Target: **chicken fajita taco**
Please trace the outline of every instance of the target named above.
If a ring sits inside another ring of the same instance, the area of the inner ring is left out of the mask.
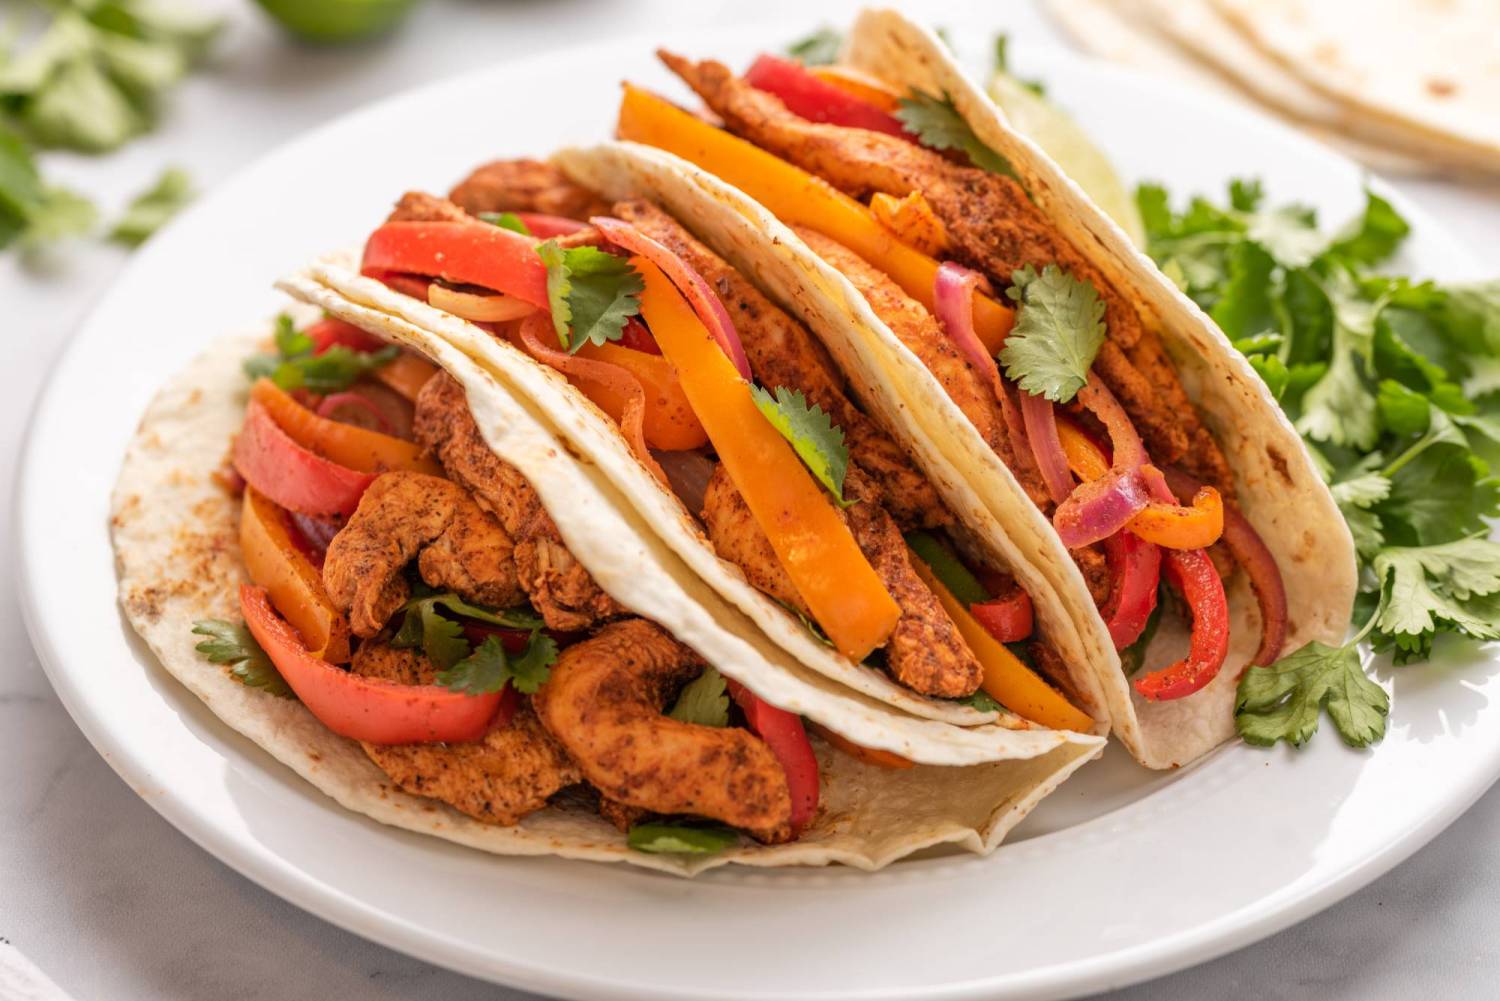
[[[1107,716],[1076,636],[1049,583],[1016,548],[979,538],[956,506],[981,503],[934,443],[893,429],[907,420],[881,396],[855,392],[809,327],[693,232],[694,206],[653,202],[622,167],[577,150],[560,160],[589,182],[580,183],[554,164],[516,159],[485,164],[443,198],[413,192],[369,235],[357,267],[324,260],[303,276],[342,301],[416,325],[455,346],[544,414],[582,458],[608,475],[641,520],[720,597],[806,668],[863,696],[927,719],[962,725],[1042,726],[1079,732],[1100,731]]]
[[[1043,796],[1100,749],[1100,738],[1021,725],[962,727],[908,716],[843,689],[796,663],[700,581],[641,524],[605,477],[571,456],[565,440],[485,370],[446,342],[396,318],[351,305],[307,279],[288,279],[289,291],[342,314],[280,317],[273,342],[259,335],[222,340],[157,395],[129,450],[114,494],[112,526],[125,614],[166,667],[220,717],[345,806],[383,822],[499,853],[622,861],[687,874],[727,862],[766,865],[846,863],[871,869],[930,844],[989,851]]]
[[[1088,681],[1048,674],[1115,730],[1139,760],[1152,768],[1184,764],[1232,736],[1236,679],[1249,664],[1267,664],[1308,641],[1341,639],[1356,591],[1351,536],[1309,455],[1254,371],[1216,328],[1040,150],[1013,131],[932,33],[889,11],[861,14],[837,65],[813,68],[765,55],[744,72],[662,51],[661,58],[708,107],[701,116],[627,83],[617,126],[623,145],[558,159],[577,179],[627,191],[644,185],[818,336],[865,408],[902,417],[886,425],[956,514],[977,550],[1019,550],[1041,581],[1031,585],[1033,597],[1049,596],[1079,642]]]

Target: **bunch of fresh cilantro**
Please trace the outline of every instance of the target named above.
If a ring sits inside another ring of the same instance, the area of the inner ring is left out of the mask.
[[[1312,644],[1265,668],[1253,668],[1241,679],[1237,716],[1240,732],[1250,743],[1305,742],[1315,730],[1325,707],[1345,742],[1360,747],[1383,737],[1388,701],[1385,692],[1364,674],[1358,643],[1364,638],[1399,665],[1426,659],[1441,635],[1476,641],[1500,639],[1500,545],[1489,539],[1486,520],[1500,514],[1500,485],[1489,465],[1500,451],[1500,282],[1447,284],[1390,275],[1378,269],[1397,252],[1410,226],[1381,196],[1367,191],[1364,213],[1331,235],[1320,229],[1313,209],[1295,205],[1267,207],[1258,181],[1234,181],[1225,206],[1195,197],[1181,213],[1172,209],[1165,189],[1148,183],[1136,191],[1151,253],[1167,274],[1209,313],[1260,374],[1317,459],[1354,537],[1360,562],[1361,592],[1354,612],[1358,635],[1341,648]]]
[[[29,253],[63,238],[89,233],[97,224],[97,212],[88,199],[68,189],[44,183],[34,157],[38,149],[68,149],[97,154],[114,149],[153,126],[165,95],[205,53],[221,23],[191,7],[168,0],[39,0],[34,5],[51,19],[39,32],[8,32],[0,40],[0,250],[14,243]],[[182,170],[168,169],[152,187],[138,196],[107,232],[110,239],[132,246],[142,241],[192,196],[191,186]]]

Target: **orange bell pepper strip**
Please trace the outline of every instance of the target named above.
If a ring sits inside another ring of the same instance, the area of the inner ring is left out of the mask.
[[[810,73],[850,95],[865,101],[889,113],[895,113],[900,106],[901,94],[874,76],[848,66],[834,65],[807,67]]]
[[[441,476],[443,471],[415,443],[367,429],[321,417],[298,402],[268,379],[262,377],[251,387],[250,398],[263,406],[277,425],[297,444],[351,470],[367,473],[406,470]]]
[[[683,296],[657,266],[642,257],[630,260],[645,282],[640,311],[664,356],[677,372],[681,387],[727,470],[815,620],[842,654],[858,662],[886,641],[902,612],[863,554],[829,496],[807,470],[790,445],[758,410],[747,384]]]
[[[1214,544],[1223,535],[1224,509],[1222,498],[1215,488],[1204,486],[1197,491],[1190,507],[1152,502],[1126,524],[1127,529],[1143,540],[1171,549],[1181,550],[1202,549]],[[1108,471],[1111,465],[1103,452],[1074,422],[1059,415],[1057,422],[1058,436],[1070,468],[1081,480],[1093,480]],[[1147,475],[1160,472],[1146,467]]]
[[[577,355],[621,368],[636,378],[645,392],[643,431],[647,443],[653,448],[669,451],[696,449],[708,444],[708,435],[696,416],[671,364],[665,357],[609,343],[601,345],[587,343],[577,351]],[[618,422],[628,401],[627,397],[609,384],[593,380],[579,380],[574,384],[597,405]]]
[[[839,750],[864,763],[893,770],[902,770],[914,767],[913,762],[892,752],[871,748],[858,744],[819,724],[810,720],[806,722],[808,729]]]
[[[421,389],[438,370],[436,366],[422,357],[409,351],[404,351],[391,362],[378,367],[371,374],[379,381],[409,401],[414,403]]]
[[[869,209],[817,177],[728,132],[715,127],[648,92],[626,84],[616,131],[620,138],[658,147],[692,162],[751,196],[786,224],[806,226],[842,244],[888,274],[908,294],[932,310],[938,261],[899,241]],[[974,319],[977,335],[992,354],[999,350],[1014,321],[1014,311],[977,292],[974,297]]]
[[[1074,706],[1044,679],[1021,661],[989,632],[938,579],[924,562],[913,553],[911,562],[914,569],[938,599],[983,668],[982,689],[1012,711],[1028,720],[1053,729],[1089,732],[1095,721]]]
[[[928,254],[939,255],[948,246],[948,233],[921,191],[915,191],[900,199],[883,193],[876,193],[871,197],[870,207],[877,220],[904,242]]]
[[[333,605],[324,588],[321,575],[290,537],[284,511],[250,485],[244,489],[239,537],[242,557],[252,582],[267,590],[271,601],[297,632],[312,656],[334,663],[344,663],[350,660],[349,626],[345,616]]]

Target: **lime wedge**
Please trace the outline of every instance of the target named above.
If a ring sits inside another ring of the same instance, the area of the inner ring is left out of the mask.
[[[306,40],[323,43],[334,43],[354,41],[374,36],[393,29],[415,6],[417,0],[257,0],[260,6],[291,33]]]

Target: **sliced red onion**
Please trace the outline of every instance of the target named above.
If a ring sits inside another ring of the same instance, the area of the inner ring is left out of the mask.
[[[1020,399],[1020,406],[1032,455],[1055,503],[1062,504],[1074,490],[1075,482],[1059,438],[1053,403],[1042,396],[1022,392]]]
[[[706,281],[680,257],[668,248],[623,221],[607,217],[593,217],[590,222],[613,243],[625,250],[646,258],[659,267],[688,300],[697,315],[745,380],[752,381],[751,369],[741,341],[727,312]]]
[[[375,403],[359,393],[344,391],[325,396],[316,409],[318,416],[361,427],[370,428],[389,435],[395,435],[395,428]],[[366,420],[354,419],[362,415]]]
[[[653,454],[664,472],[671,488],[689,511],[696,515],[702,512],[708,483],[718,463],[698,449],[678,451],[654,451]]]
[[[979,273],[947,260],[939,266],[934,282],[934,312],[943,330],[957,348],[986,379],[993,381],[998,378],[998,365],[978,337],[973,324],[973,299],[976,288],[989,287],[986,279]]]
[[[1112,449],[1112,466],[1103,476],[1079,485],[1055,511],[1053,522],[1063,542],[1071,549],[1097,542],[1118,532],[1151,501],[1150,492],[1141,471],[1148,458],[1139,436],[1117,399],[1099,380],[1092,380],[1079,391],[1078,398],[1105,426],[1110,436]]]
[[[1108,560],[1112,570],[1113,586],[1105,607],[1101,612],[1116,649],[1123,650],[1140,639],[1157,601],[1162,556],[1160,548],[1127,531],[1114,534],[1104,540]]]
[[[1285,642],[1288,623],[1287,598],[1283,579],[1274,557],[1256,530],[1234,505],[1226,503],[1224,507],[1224,529],[1222,538],[1236,561],[1246,572],[1256,597],[1261,619],[1261,642],[1253,660],[1254,664],[1266,666],[1278,659]],[[1196,494],[1201,487],[1194,479],[1177,469],[1169,468],[1163,472],[1172,493],[1185,501]]]
[[[319,518],[288,510],[287,514],[290,522],[290,535],[292,540],[314,565],[321,569],[324,563],[328,547],[342,527],[339,522],[323,518]]]

